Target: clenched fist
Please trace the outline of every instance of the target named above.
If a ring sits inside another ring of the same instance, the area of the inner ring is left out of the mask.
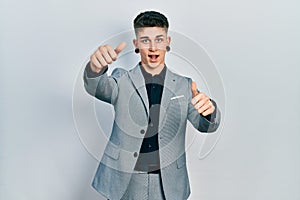
[[[98,48],[90,57],[90,64],[92,71],[99,73],[104,67],[116,60],[119,53],[126,47],[126,43],[125,42],[121,42],[114,50],[110,45],[105,45],[98,47]]]
[[[213,113],[215,109],[215,108],[212,102],[211,102],[209,97],[203,93],[198,91],[197,88],[195,81],[194,83],[193,81],[191,85],[192,95],[193,99],[192,97],[191,103],[198,112],[204,116],[206,116]]]

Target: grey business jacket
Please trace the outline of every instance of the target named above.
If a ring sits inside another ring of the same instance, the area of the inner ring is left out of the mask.
[[[91,95],[100,100],[114,105],[115,117],[111,135],[105,149],[104,153],[93,180],[92,185],[96,190],[106,197],[112,200],[120,200],[127,188],[134,168],[143,139],[145,131],[147,130],[149,113],[149,104],[144,79],[139,64],[129,71],[119,68],[114,69],[110,76],[106,73],[93,78],[87,76],[86,69],[84,73],[84,85],[87,92]],[[190,78],[181,76],[172,72],[167,67],[159,117],[159,135],[158,139],[162,182],[166,200],[186,200],[190,194],[190,188],[188,175],[186,165],[185,142],[185,138],[187,119],[198,130],[202,132],[212,132],[216,130],[220,123],[220,112],[218,108],[215,117],[209,121],[195,110],[193,106],[190,102],[192,98],[191,85],[192,81]]]

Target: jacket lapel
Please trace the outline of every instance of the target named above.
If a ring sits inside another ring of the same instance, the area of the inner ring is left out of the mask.
[[[139,66],[139,64],[137,64],[137,66],[132,69],[129,73],[129,76],[138,94],[141,98],[143,102],[144,106],[147,116],[149,116],[149,103],[147,95],[146,86],[145,88],[145,83],[143,75]]]
[[[165,78],[163,91],[161,100],[161,104],[159,120],[161,125],[161,121],[164,119],[166,112],[170,99],[174,96],[175,92],[176,83],[176,79],[173,73],[167,68]],[[129,72],[129,74],[130,78],[136,90],[141,98],[143,102],[146,113],[149,118],[149,103],[143,75],[140,68],[139,64]]]
[[[169,104],[170,100],[174,95],[175,93],[176,81],[177,81],[173,73],[167,67],[165,78],[164,87],[162,95],[161,103],[160,114],[159,118],[160,124],[160,125],[163,123],[161,123],[165,117],[167,108]]]

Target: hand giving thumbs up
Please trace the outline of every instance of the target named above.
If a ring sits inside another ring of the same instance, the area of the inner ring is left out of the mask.
[[[98,47],[98,49],[91,55],[90,59],[90,63],[91,69],[95,72],[99,73],[103,68],[117,59],[117,55],[126,47],[126,43],[125,42],[121,42],[114,50],[110,45],[105,45]]]
[[[208,96],[203,93],[198,91],[196,84],[196,82],[192,82],[191,87],[192,94],[192,98],[191,103],[198,112],[198,113],[204,115],[202,116],[206,116],[213,113],[215,109],[214,105],[213,105]]]

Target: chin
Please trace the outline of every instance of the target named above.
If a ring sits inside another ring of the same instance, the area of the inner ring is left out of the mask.
[[[148,62],[147,64],[150,68],[154,69],[160,67],[160,66],[165,64],[162,63],[158,63],[160,62],[155,63],[151,62]]]

